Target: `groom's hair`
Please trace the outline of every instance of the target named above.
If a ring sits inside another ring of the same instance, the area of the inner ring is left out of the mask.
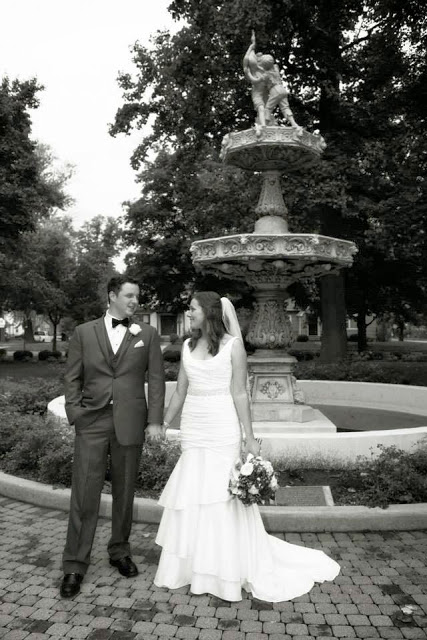
[[[109,301],[109,292],[113,292],[117,295],[121,289],[123,285],[127,283],[134,284],[140,286],[137,280],[131,277],[124,275],[119,275],[111,278],[107,285],[107,291],[108,303]]]

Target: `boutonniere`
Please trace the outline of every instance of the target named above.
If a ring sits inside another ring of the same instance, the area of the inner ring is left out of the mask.
[[[131,324],[129,328],[129,332],[134,336],[138,335],[141,331],[142,330],[139,324],[134,323],[132,324]]]

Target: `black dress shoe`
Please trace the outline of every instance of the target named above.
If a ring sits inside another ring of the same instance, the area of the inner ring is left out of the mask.
[[[110,559],[110,564],[118,569],[119,573],[125,577],[134,577],[138,575],[138,570],[136,566],[132,560],[128,555],[127,557],[121,558],[117,560]]]
[[[61,597],[66,598],[70,598],[76,596],[80,591],[80,586],[83,579],[83,575],[76,573],[71,573],[69,574],[65,574],[60,588],[60,593]]]

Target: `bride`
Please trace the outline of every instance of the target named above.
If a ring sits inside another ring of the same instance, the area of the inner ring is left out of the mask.
[[[242,600],[242,588],[258,599],[273,602],[289,600],[308,592],[316,581],[333,580],[339,572],[339,565],[321,551],[290,544],[266,533],[257,505],[245,506],[227,491],[231,470],[241,451],[241,425],[244,431],[245,453],[259,454],[259,444],[253,434],[247,388],[247,371],[246,356],[234,307],[230,301],[213,292],[200,292],[193,295],[189,312],[192,334],[184,343],[177,385],[165,415],[164,425],[166,429],[182,407],[181,428],[181,455],[158,502],[164,509],[156,540],[162,551],[154,582],[156,586],[174,589],[189,585],[193,594],[209,593],[229,602]]]

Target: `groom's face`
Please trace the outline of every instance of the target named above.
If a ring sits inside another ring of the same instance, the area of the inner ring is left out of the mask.
[[[124,283],[121,287],[117,294],[111,290],[110,295],[110,311],[112,315],[121,319],[123,318],[130,317],[135,313],[139,303],[139,289],[138,285],[130,283]]]

